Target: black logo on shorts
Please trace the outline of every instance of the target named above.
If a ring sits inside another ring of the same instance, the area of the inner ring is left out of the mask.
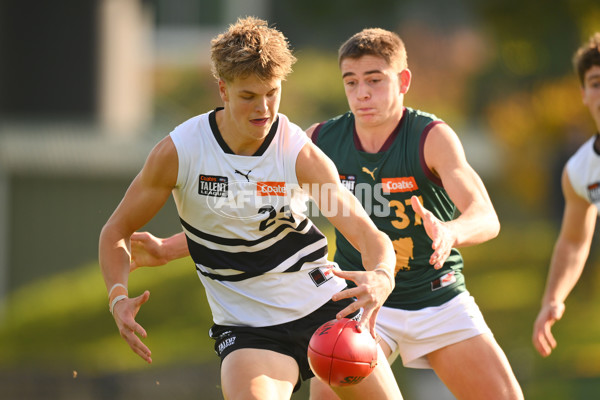
[[[235,344],[236,336],[231,336],[222,340],[218,345],[218,352],[220,356],[226,348]]]

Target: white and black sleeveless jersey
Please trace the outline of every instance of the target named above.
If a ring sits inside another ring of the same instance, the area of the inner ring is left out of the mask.
[[[595,205],[600,215],[600,154],[594,149],[594,144],[597,139],[599,134],[597,134],[585,142],[568,161],[566,165],[567,173],[572,186],[576,193],[587,200],[591,204]]]
[[[205,289],[215,324],[243,326],[269,326],[292,321],[307,315],[318,308],[346,286],[345,281],[332,275],[331,269],[338,267],[327,259],[327,240],[305,215],[307,196],[298,185],[295,168],[298,154],[308,139],[302,130],[280,114],[260,149],[252,156],[235,155],[223,140],[216,123],[215,110],[195,117],[178,126],[170,135],[178,152],[179,166],[177,182],[173,194],[192,258]]]

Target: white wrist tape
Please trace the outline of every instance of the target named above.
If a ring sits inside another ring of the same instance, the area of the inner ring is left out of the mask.
[[[381,262],[381,263],[377,264],[373,271],[375,272],[380,271],[384,273],[389,279],[391,288],[393,290],[395,286],[395,279],[393,275],[389,270],[389,266],[385,263]]]
[[[126,286],[124,284],[120,283],[115,283],[111,288],[108,293],[108,297],[110,298],[112,293],[116,287],[121,287],[125,289],[128,293],[128,290]]]
[[[110,305],[110,311],[112,315],[113,313],[113,311],[115,306],[117,302],[121,300],[129,298],[125,295],[117,295],[112,301]]]

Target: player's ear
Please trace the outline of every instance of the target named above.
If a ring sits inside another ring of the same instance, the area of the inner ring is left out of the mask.
[[[585,83],[584,86],[581,86],[580,91],[583,105],[588,106],[587,92],[586,90]]]
[[[218,82],[219,92],[221,98],[223,102],[227,102],[229,100],[228,97],[227,85],[225,81],[223,79],[219,78]]]
[[[400,93],[405,95],[408,91],[410,86],[411,80],[412,75],[410,70],[408,68],[404,68],[399,74],[400,88]]]

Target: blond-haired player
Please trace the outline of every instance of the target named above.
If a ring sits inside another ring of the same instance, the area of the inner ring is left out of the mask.
[[[131,259],[130,236],[147,223],[173,194],[190,253],[206,292],[214,322],[210,332],[221,360],[221,386],[226,399],[288,399],[302,380],[312,376],[307,360],[307,346],[311,335],[321,324],[336,317],[353,316],[363,308],[363,318],[356,324],[374,334],[377,312],[393,288],[394,251],[390,239],[378,230],[355,198],[341,185],[334,165],[306,136],[303,131],[278,112],[282,85],[295,59],[283,34],[258,18],[240,19],[212,41],[211,58],[223,106],[185,121],[154,147],[142,168],[100,234],[99,255],[102,273],[109,293],[109,306],[121,335],[135,353],[148,362],[152,361],[151,352],[141,339],[146,337],[146,330],[134,320],[139,310],[149,297],[149,291],[130,299],[127,288]],[[300,188],[329,188],[314,199],[320,207],[333,206],[345,212],[330,213],[330,220],[362,254],[363,272],[343,272],[327,259],[327,240],[302,212],[306,194]],[[344,398],[401,399],[389,365],[382,356],[370,384],[355,386],[339,392]],[[344,278],[356,282],[356,288],[346,290]]]

